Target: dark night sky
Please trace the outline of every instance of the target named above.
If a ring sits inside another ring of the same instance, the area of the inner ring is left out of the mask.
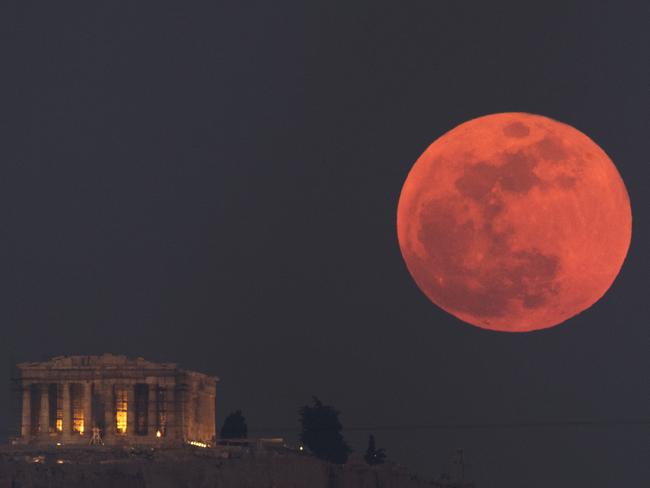
[[[513,7],[493,2],[375,1],[363,5],[350,2],[151,2],[84,2],[78,3],[6,1],[0,6],[2,78],[0,166],[0,319],[1,328],[0,429],[4,438],[12,429],[9,382],[13,362],[67,354],[118,353],[174,362],[220,376],[219,424],[228,411],[242,407],[252,429],[295,438],[298,408],[315,394],[341,410],[347,438],[356,450],[364,450],[369,427],[392,458],[425,475],[438,475],[457,447],[466,448],[471,476],[481,488],[642,486],[649,481],[648,426],[597,423],[646,418],[648,413],[648,207],[648,47],[646,2],[520,2]],[[609,293],[591,309],[557,328],[528,334],[495,333],[466,325],[433,306],[415,286],[401,258],[395,232],[395,212],[401,186],[413,162],[436,137],[469,118],[502,111],[525,111],[549,116],[576,126],[600,144],[616,163],[630,193],[634,218],[633,241],[626,263]],[[571,421],[596,421],[595,425],[461,429],[380,429],[384,426],[475,423]]]

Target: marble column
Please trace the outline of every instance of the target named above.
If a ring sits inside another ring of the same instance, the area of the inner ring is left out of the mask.
[[[210,429],[209,415],[208,412],[210,409],[208,408],[209,398],[209,394],[205,391],[199,391],[198,394],[199,409],[198,410],[198,418],[194,420],[197,427],[197,436],[203,441],[210,440],[211,435],[208,433]]]
[[[28,383],[23,383],[22,398],[22,410],[21,431],[21,435],[26,441],[31,435],[31,385]]]
[[[166,386],[164,407],[166,411],[166,437],[170,440],[175,440],[179,438],[178,419],[179,417],[177,413],[176,400],[177,397],[174,383]]]
[[[84,388],[83,395],[84,428],[84,436],[92,436],[92,427],[94,426],[92,416],[92,382],[87,381],[83,384]]]
[[[70,387],[70,383],[66,382],[59,385],[62,390],[63,416],[62,421],[63,427],[62,434],[62,438],[64,442],[71,439],[72,433],[72,413],[71,408]]]
[[[104,382],[101,387],[102,397],[102,401],[104,405],[104,418],[105,428],[103,434],[103,439],[106,444],[112,441],[115,435],[116,427],[115,409],[116,403],[114,396],[114,385],[108,382]]]
[[[127,422],[126,435],[135,435],[135,398],[134,391],[135,385],[133,382],[129,382],[126,386],[127,392]]]
[[[188,435],[187,408],[188,397],[189,395],[186,386],[177,386],[174,394],[176,435],[178,439],[183,441],[188,440],[189,436]]]
[[[38,430],[41,435],[48,436],[49,434],[49,384],[45,383],[42,383],[39,385],[40,389],[40,399],[39,426]]]
[[[158,429],[157,422],[157,384],[148,384],[148,394],[147,401],[148,399],[147,412],[147,426],[148,430],[147,433],[148,437],[156,438],[156,433]]]
[[[216,395],[212,392],[207,393],[208,399],[208,406],[206,415],[208,416],[209,435],[212,442],[215,442],[217,438],[216,427]]]

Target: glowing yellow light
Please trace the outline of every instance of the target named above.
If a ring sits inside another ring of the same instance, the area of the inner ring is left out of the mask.
[[[83,435],[85,429],[84,420],[83,418],[76,418],[74,419],[73,420],[73,432],[77,432],[81,435]]]
[[[62,432],[63,428],[63,423],[62,419],[57,419],[56,422],[56,431],[61,432]]]
[[[127,389],[123,387],[117,388],[116,389],[115,393],[116,397],[116,430],[118,434],[126,434],[127,430],[127,420],[128,402]]]
[[[64,464],[65,461],[61,459],[59,459],[55,462],[58,464]]]
[[[116,414],[116,428],[117,432],[121,434],[125,434],[127,430],[127,412],[125,411],[118,411]]]
[[[208,448],[208,444],[203,442],[197,441],[189,441],[188,443],[193,446],[204,448]]]
[[[301,444],[301,446],[299,446],[299,450],[302,451],[304,450],[304,448]]]
[[[71,414],[72,420],[71,422],[72,432],[83,434],[85,427],[84,423],[85,419],[85,416],[83,400],[83,385],[78,383],[74,383],[70,385]],[[65,425],[66,430],[70,428]]]
[[[161,431],[159,429],[156,433],[156,437],[160,438],[162,435]]]

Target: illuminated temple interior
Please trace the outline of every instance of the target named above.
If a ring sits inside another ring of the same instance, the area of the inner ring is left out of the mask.
[[[20,436],[13,442],[18,444],[57,445],[101,444],[110,445],[135,444],[175,444],[212,445],[216,439],[215,409],[217,377],[181,369],[174,363],[154,363],[141,358],[133,359],[117,355],[106,354],[99,356],[60,356],[44,362],[18,363],[17,389],[21,394]]]

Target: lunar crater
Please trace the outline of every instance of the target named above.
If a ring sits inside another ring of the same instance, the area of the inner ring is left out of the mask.
[[[530,128],[525,124],[516,120],[515,122],[510,123],[503,128],[503,132],[506,136],[516,138],[522,138],[528,136],[530,132]]]
[[[555,136],[549,134],[534,145],[534,147],[542,158],[549,161],[558,162],[566,159],[569,155],[569,154],[562,140]]]
[[[481,161],[466,165],[461,175],[455,182],[455,187],[459,193],[477,202],[483,202],[494,190],[497,186],[507,192],[515,194],[524,194],[529,192],[533,187],[542,185],[543,181],[539,178],[535,171],[538,161],[530,157],[523,151],[505,152],[497,157],[498,164],[485,161]]]
[[[559,272],[560,262],[558,256],[544,254],[536,249],[514,251],[509,241],[516,231],[512,225],[507,231],[495,231],[491,219],[486,219],[479,229],[473,219],[458,218],[458,210],[466,207],[459,201],[451,200],[447,202],[436,200],[423,205],[419,218],[423,224],[418,235],[419,244],[428,252],[416,269],[434,269],[440,272],[430,285],[426,285],[432,295],[440,298],[456,311],[476,315],[500,316],[498,309],[513,301],[520,301],[523,307],[530,309],[542,306],[548,302],[549,297],[558,291],[553,281]],[[420,284],[426,281],[426,274],[422,275],[420,271],[414,272],[421,277],[417,280]],[[440,275],[455,278],[442,280]],[[497,209],[504,205],[499,201]]]

